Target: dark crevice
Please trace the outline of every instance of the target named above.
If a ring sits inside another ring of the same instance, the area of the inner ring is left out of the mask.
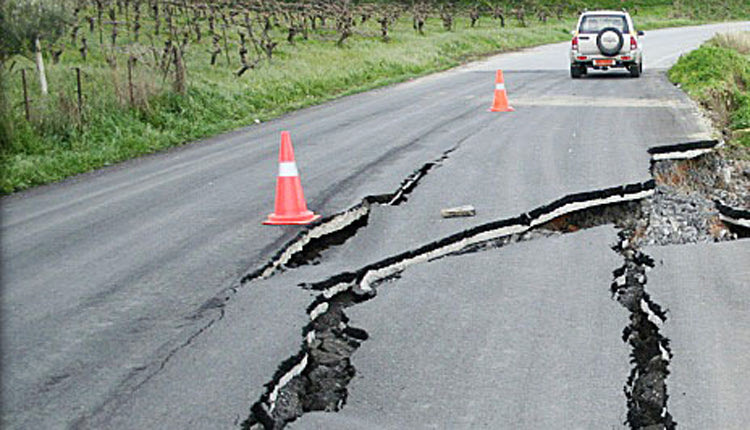
[[[623,220],[637,213],[641,213],[642,201],[627,201],[622,203],[617,203],[594,207],[565,214],[523,233],[506,236],[469,246],[459,251],[445,255],[448,256],[469,254],[486,250],[492,248],[499,248],[509,244],[550,237],[558,236],[562,234],[572,233],[605,225],[614,225],[620,228]]]
[[[668,145],[663,145],[649,148],[647,151],[652,157],[653,161],[693,158],[711,152],[722,144],[716,140],[703,140],[698,141]]]
[[[304,330],[305,340],[300,352],[283,363],[274,377],[273,382],[267,385],[267,393],[251,407],[251,416],[243,423],[242,428],[249,429],[259,425],[266,429],[279,429],[307,412],[314,411],[323,411],[332,412],[340,410],[346,402],[348,392],[346,387],[355,374],[350,357],[369,336],[366,331],[348,325],[349,320],[344,312],[345,308],[370,299],[353,294],[350,290],[335,295],[326,301],[314,302],[308,312],[313,313],[314,309],[324,303],[326,310],[316,316]],[[279,381],[297,369],[300,363],[305,363],[304,368],[284,385],[279,387]]]
[[[672,356],[669,340],[660,333],[660,327],[667,319],[665,311],[651,299],[645,289],[647,280],[646,271],[654,266],[653,260],[638,249],[633,237],[634,229],[625,229],[619,232],[619,242],[612,248],[624,258],[624,265],[613,272],[614,280],[610,287],[613,297],[630,312],[629,324],[623,331],[622,339],[631,346],[631,360],[632,368],[624,388],[628,409],[626,422],[632,430],[649,429],[674,430],[677,424],[667,409],[668,397],[666,381],[669,374],[669,366]]]
[[[308,243],[297,252],[291,255],[287,262],[279,267],[288,268],[296,268],[308,264],[318,264],[324,251],[330,248],[344,244],[347,240],[355,236],[360,229],[367,226],[369,221],[370,211],[368,206],[368,210],[343,228],[335,230],[318,238],[313,242]]]
[[[425,164],[411,175],[404,181],[402,183],[397,191],[387,204],[391,206],[397,206],[408,200],[409,195],[414,191],[421,180],[434,168],[441,165],[444,161],[448,159],[450,154],[458,149],[461,145],[470,135],[461,140],[454,146],[443,153],[441,157],[431,162]]]
[[[724,204],[720,201],[716,199],[715,203],[716,207],[719,212],[719,218],[726,226],[730,232],[739,238],[746,238],[750,237],[750,210],[736,207],[732,207]]]
[[[257,269],[243,276],[235,290],[254,280],[268,278],[278,271],[288,267],[297,267],[310,262],[310,258],[314,259],[319,257],[324,250],[331,244],[335,245],[342,244],[355,235],[359,229],[367,225],[372,203],[383,203],[388,201],[391,195],[382,195],[380,196],[368,196],[358,204],[343,212],[326,217],[306,229],[302,230],[291,240],[284,244],[270,260]]]
[[[750,238],[750,228],[729,223],[726,223],[728,229],[735,238],[741,239],[745,239]]]

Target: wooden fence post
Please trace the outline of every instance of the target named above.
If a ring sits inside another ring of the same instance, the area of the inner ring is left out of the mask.
[[[135,57],[131,55],[128,61],[128,85],[130,105],[134,106],[135,103],[134,98],[134,93],[132,76],[133,66],[135,61]]]
[[[25,111],[25,117],[27,121],[30,121],[30,100],[29,102],[27,83],[26,70],[25,68],[21,69],[22,79],[23,91]]]
[[[78,113],[79,117],[79,122],[82,117],[82,109],[83,105],[82,96],[81,70],[79,66],[75,68],[76,72],[77,90]]]

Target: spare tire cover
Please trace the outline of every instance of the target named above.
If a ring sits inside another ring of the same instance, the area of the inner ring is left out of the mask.
[[[622,48],[624,43],[624,39],[621,31],[614,27],[608,27],[599,31],[596,41],[597,46],[602,54],[606,56],[614,56],[618,54]]]

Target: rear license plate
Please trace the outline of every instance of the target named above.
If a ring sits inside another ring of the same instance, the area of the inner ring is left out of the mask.
[[[610,59],[602,59],[598,60],[594,60],[594,65],[597,66],[610,66],[614,65],[614,60]]]

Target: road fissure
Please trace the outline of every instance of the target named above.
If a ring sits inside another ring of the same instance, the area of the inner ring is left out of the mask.
[[[321,292],[307,309],[311,321],[303,331],[303,342],[300,352],[283,363],[259,400],[252,405],[250,417],[242,424],[245,429],[279,429],[310,411],[338,411],[345,405],[348,392],[346,387],[356,372],[350,357],[368,337],[366,330],[350,328],[344,309],[375,298],[378,284],[397,277],[409,266],[455,255],[478,252],[506,246],[518,242],[543,238],[611,224],[620,229],[620,241],[612,248],[626,260],[615,272],[611,290],[614,298],[631,313],[630,323],[623,332],[623,340],[631,345],[633,366],[624,388],[628,410],[627,422],[634,430],[656,425],[670,430],[676,425],[667,408],[666,380],[672,355],[668,339],[658,332],[667,315],[645,292],[645,272],[654,262],[638,249],[641,244],[680,244],[693,242],[734,240],[740,237],[722,223],[714,206],[700,215],[708,221],[667,224],[678,233],[666,232],[660,220],[666,202],[681,201],[683,191],[666,180],[674,169],[681,171],[702,166],[712,154],[703,152],[685,161],[682,151],[696,151],[689,143],[671,151],[676,159],[662,157],[652,162],[652,181],[569,195],[517,217],[487,223],[364,267],[356,271],[339,273],[323,281],[303,284],[304,288]],[[711,202],[708,196],[717,184],[697,184],[707,194],[690,197]],[[736,190],[725,189],[724,199],[736,199]],[[684,233],[685,225],[701,229],[701,234]],[[696,203],[689,200],[688,207],[694,208]]]
[[[622,340],[631,346],[631,358],[632,368],[623,389],[627,400],[627,424],[634,430],[657,428],[665,430],[674,430],[677,425],[668,409],[668,396],[666,380],[669,374],[669,365],[673,356],[669,341],[659,330],[667,319],[666,312],[651,299],[645,288],[647,280],[646,271],[654,267],[654,260],[640,251],[634,237],[634,229],[624,229],[619,232],[619,241],[612,249],[624,258],[624,264],[613,272],[613,281],[610,288],[613,298],[630,312],[629,323],[623,331]]]
[[[420,182],[431,170],[441,165],[443,161],[447,159],[450,153],[459,148],[460,142],[452,148],[442,153],[440,157],[424,164],[405,178],[397,189],[391,193],[367,196],[358,204],[342,212],[329,216],[310,228],[301,232],[297,236],[282,247],[275,256],[258,269],[242,277],[239,285],[244,285],[256,279],[264,279],[272,276],[278,271],[307,264],[319,258],[323,252],[331,247],[341,245],[356,234],[359,230],[367,225],[369,216],[373,205],[396,206],[404,203]]]
[[[311,321],[303,331],[303,341],[299,352],[282,363],[260,399],[252,405],[250,417],[242,424],[244,429],[279,429],[309,411],[338,411],[345,405],[348,392],[346,387],[356,372],[351,362],[351,356],[368,337],[365,330],[351,328],[343,309],[373,299],[378,285],[396,277],[411,265],[432,261],[449,256],[503,247],[514,243],[543,238],[616,222],[637,207],[637,200],[653,191],[653,182],[634,184],[593,192],[570,195],[517,217],[488,223],[365,267],[355,272],[340,273],[320,282],[304,284],[304,287],[320,293],[307,309]]]

